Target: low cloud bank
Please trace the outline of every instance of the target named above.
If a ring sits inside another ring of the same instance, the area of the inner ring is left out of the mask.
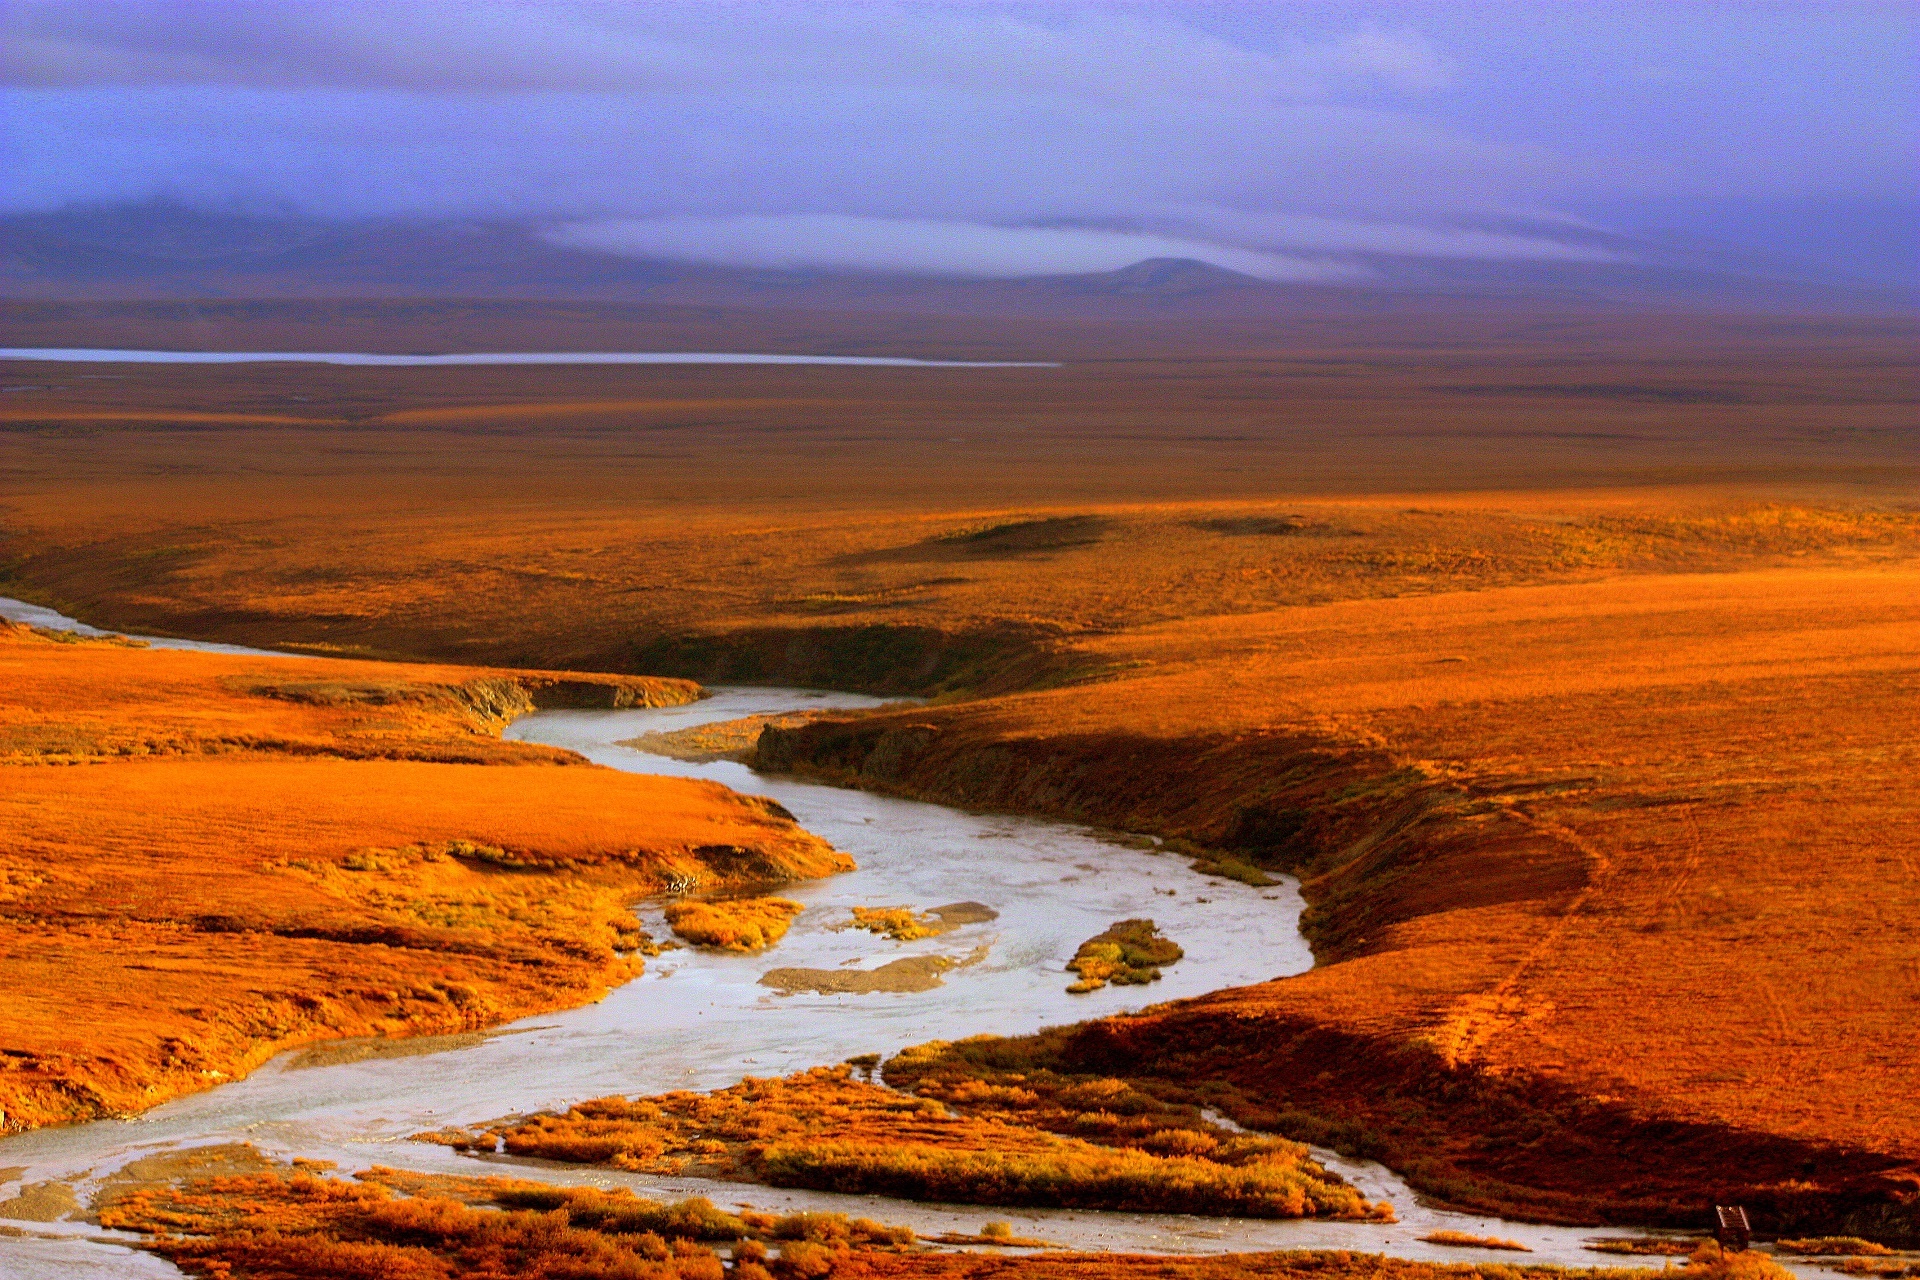
[[[1150,259],[1187,259],[1266,281],[1321,283],[1364,281],[1375,273],[1351,255],[1381,254],[1476,260],[1596,263],[1633,261],[1631,256],[1599,243],[1576,243],[1547,235],[1253,213],[1213,208],[1187,208],[1162,219],[1158,230],[1014,226],[955,220],[910,219],[831,214],[595,219],[558,224],[543,233],[553,244],[635,257],[755,269],[844,271],[974,278],[1017,278],[1111,272]]]
[[[1189,207],[1178,212],[1177,220],[1194,231],[1252,247],[1311,253],[1369,253],[1470,260],[1581,263],[1611,263],[1635,261],[1634,257],[1602,242],[1615,238],[1565,227],[1566,239],[1549,235],[1393,222],[1359,221],[1324,217]]]
[[[1348,264],[1237,247],[1171,235],[1082,228],[1005,227],[978,223],[818,214],[814,215],[592,220],[564,224],[545,232],[551,243],[639,257],[763,269],[813,269],[981,278],[1013,278],[1110,272],[1149,259],[1189,259],[1267,281],[1330,282],[1363,278],[1365,270]]]

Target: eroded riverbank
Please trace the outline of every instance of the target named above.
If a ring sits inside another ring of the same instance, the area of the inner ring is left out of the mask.
[[[1580,1248],[1587,1231],[1526,1226],[1423,1208],[1387,1170],[1323,1156],[1371,1197],[1394,1202],[1399,1224],[1253,1221],[1071,1211],[1023,1212],[783,1190],[466,1156],[405,1139],[412,1133],[609,1095],[719,1086],[941,1038],[1020,1032],[1302,971],[1312,964],[1297,927],[1301,903],[1292,883],[1263,890],[1195,874],[1183,859],[1126,848],[1081,827],[987,815],[754,774],[740,764],[676,762],[615,745],[632,736],[753,714],[873,706],[875,699],[784,690],[722,689],[701,703],[655,710],[542,712],[515,723],[508,737],[570,748],[617,769],[710,778],[781,802],[809,829],[856,857],[860,871],[780,890],[807,907],[781,945],[757,957],[682,950],[653,959],[645,976],[590,1007],[532,1018],[432,1055],[309,1064],[287,1054],[245,1080],[153,1110],[134,1120],[38,1131],[0,1141],[1,1199],[38,1182],[67,1181],[83,1201],[101,1179],[129,1160],[173,1148],[244,1140],[271,1154],[333,1160],[349,1171],[377,1164],[440,1172],[497,1172],[574,1185],[625,1186],[659,1197],[698,1195],[770,1209],[820,1208],[901,1223],[928,1235],[974,1233],[987,1218],[1012,1218],[1020,1233],[1072,1248],[1172,1252],[1328,1247],[1455,1261],[1474,1255],[1420,1243],[1416,1237],[1439,1228],[1517,1238],[1535,1248],[1532,1260],[1589,1266],[1601,1257]],[[1149,914],[1187,953],[1156,985],[1069,995],[1065,966],[1079,944],[1117,919]],[[780,996],[760,983],[776,966],[868,971],[907,957],[969,958],[984,947],[984,960],[943,973],[941,985],[922,992]],[[901,905],[923,909],[967,900],[999,912],[931,938],[900,942],[844,926],[854,906]],[[25,1275],[157,1274],[152,1260],[81,1245],[35,1272],[52,1243],[0,1238],[0,1258]],[[72,1225],[18,1223],[23,1230],[78,1236],[99,1233]],[[667,936],[656,900],[638,912],[655,937]]]

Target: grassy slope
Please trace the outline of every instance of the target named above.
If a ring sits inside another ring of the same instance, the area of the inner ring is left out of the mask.
[[[245,1072],[283,1048],[320,1038],[469,1031],[541,1009],[588,1001],[639,971],[629,902],[678,874],[720,882],[813,876],[844,868],[847,861],[764,803],[703,782],[619,775],[557,750],[498,741],[498,724],[540,696],[684,702],[695,690],[677,682],[460,669],[215,656],[56,641],[13,627],[0,643],[0,982],[11,995],[0,1007],[0,1102],[9,1128],[128,1112]]]
[[[1086,357],[1055,373],[692,369],[566,371],[144,370],[8,396],[1,551],[11,589],[120,625],[403,656],[993,695],[859,726],[773,735],[778,761],[917,794],[1162,830],[1309,872],[1320,973],[1199,1002],[1071,1045],[1100,1068],[1232,1076],[1288,1125],[1368,1146],[1458,1196],[1559,1215],[1693,1211],[1708,1186],[1809,1181],[1867,1205],[1916,1154],[1912,1072],[1914,764],[1905,727],[1915,666],[1911,329],[1898,323],[1303,320],[1285,331],[1196,336],[1186,351],[1091,332],[1016,335],[1019,354]]]
[[[1085,655],[1141,674],[1065,689],[771,732],[761,757],[873,787],[1156,831],[1305,872],[1319,968],[1309,975],[1182,1004],[1077,1041],[1055,1064],[1181,1078],[1226,1076],[1261,1110],[1296,1108],[1299,1133],[1337,1138],[1391,1158],[1452,1198],[1554,1215],[1686,1218],[1705,1184],[1765,1199],[1761,1186],[1793,1180],[1868,1200],[1920,1155],[1920,1073],[1909,1035],[1919,993],[1910,923],[1920,915],[1912,789],[1920,754],[1905,729],[1920,689],[1920,572],[1882,568],[1659,577],[1332,605],[1236,619],[1172,624],[1084,643]]]

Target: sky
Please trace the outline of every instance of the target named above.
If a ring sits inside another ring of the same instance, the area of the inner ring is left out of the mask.
[[[1913,284],[1920,212],[1920,4],[1657,3],[1249,4],[522,3],[327,0],[0,0],[0,214],[155,200],[218,211],[526,219],[556,243],[693,262],[998,277],[1114,269],[1148,257],[1189,257],[1276,281],[1358,279],[1367,253],[1509,262],[1634,261],[1673,245],[1725,242],[1876,283]]]

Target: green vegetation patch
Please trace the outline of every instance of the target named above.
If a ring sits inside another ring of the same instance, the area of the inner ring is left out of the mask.
[[[1160,933],[1151,919],[1131,919],[1118,922],[1082,944],[1067,968],[1080,978],[1066,989],[1071,992],[1082,993],[1097,990],[1111,983],[1121,985],[1143,985],[1161,978],[1161,967],[1178,961],[1184,957],[1184,950]]]
[[[1099,542],[1113,522],[1108,518],[1090,515],[1077,515],[996,523],[986,527],[959,531],[936,538],[933,542],[957,547],[974,556],[1012,555],[1085,546]]]

